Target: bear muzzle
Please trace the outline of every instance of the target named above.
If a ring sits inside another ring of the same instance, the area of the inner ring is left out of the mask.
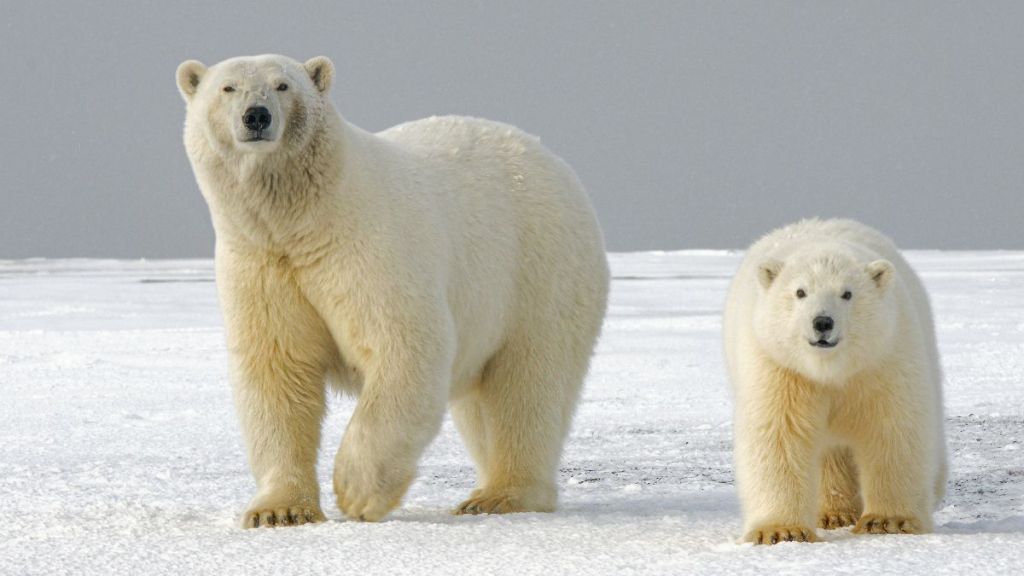
[[[823,315],[819,315],[812,320],[812,327],[815,335],[815,339],[810,341],[810,345],[821,348],[834,348],[839,342],[839,338],[830,338],[834,330],[835,326],[834,320],[831,316]]]
[[[260,106],[247,108],[242,116],[242,121],[243,125],[249,132],[250,136],[243,141],[251,142],[267,140],[263,133],[271,126],[272,120],[272,116],[270,112],[266,107]]]

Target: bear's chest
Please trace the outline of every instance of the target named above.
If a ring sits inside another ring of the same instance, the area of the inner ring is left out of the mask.
[[[306,253],[319,249],[318,239],[323,236],[326,228],[324,208],[313,205],[309,189],[288,189],[277,181],[249,185],[236,184],[216,192],[210,202],[214,227],[217,234],[235,241],[242,241],[260,250],[301,260]]]

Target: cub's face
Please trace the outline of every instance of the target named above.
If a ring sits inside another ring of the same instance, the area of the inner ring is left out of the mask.
[[[857,372],[870,367],[883,355],[895,336],[897,320],[888,289],[894,272],[891,263],[882,259],[865,264],[845,255],[828,254],[799,257],[790,262],[771,260],[761,263],[758,274],[759,290],[754,323],[756,337],[766,352],[779,364],[820,383],[841,384]]]
[[[177,70],[178,87],[187,104],[186,141],[191,154],[194,146],[208,146],[222,156],[242,154],[268,154],[281,148],[300,149],[310,138],[311,129],[319,120],[324,104],[324,99],[333,77],[333,64],[325,57],[314,58],[303,64],[281,56],[266,55],[230,59],[208,68],[194,60],[183,62]]]

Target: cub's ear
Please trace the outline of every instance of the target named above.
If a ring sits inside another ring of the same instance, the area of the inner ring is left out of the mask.
[[[317,56],[305,62],[304,67],[312,81],[317,88],[321,93],[326,93],[331,86],[334,74],[334,66],[330,59],[324,56]]]
[[[866,272],[879,289],[885,290],[890,283],[894,273],[894,267],[888,260],[880,259],[869,263],[866,267]]]
[[[766,290],[770,287],[781,271],[784,263],[781,260],[771,259],[762,263],[758,269],[758,278],[761,285]]]
[[[179,65],[177,69],[176,76],[178,88],[186,102],[190,102],[198,89],[200,83],[207,70],[206,66],[200,62],[195,60],[187,60]]]

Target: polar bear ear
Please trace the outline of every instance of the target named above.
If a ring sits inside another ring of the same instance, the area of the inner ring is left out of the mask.
[[[869,263],[866,267],[866,272],[879,289],[884,290],[889,284],[894,274],[894,267],[888,260],[880,259]]]
[[[206,66],[200,62],[195,60],[187,60],[179,65],[176,74],[178,88],[186,102],[190,102],[198,89],[200,82],[207,70]]]
[[[330,59],[324,56],[317,56],[305,62],[304,67],[314,84],[320,92],[326,93],[331,86],[334,74],[334,66]]]
[[[783,267],[783,262],[775,259],[771,259],[764,262],[759,266],[758,273],[758,278],[761,285],[766,290],[770,287],[781,271]]]

